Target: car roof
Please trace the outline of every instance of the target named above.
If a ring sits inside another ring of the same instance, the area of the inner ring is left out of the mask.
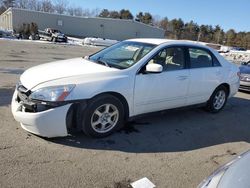
[[[166,44],[170,44],[187,45],[199,47],[202,47],[208,49],[212,49],[204,44],[204,43],[196,41],[182,40],[163,39],[155,38],[136,38],[134,39],[130,39],[126,41],[140,42],[143,43],[148,43],[156,45]]]

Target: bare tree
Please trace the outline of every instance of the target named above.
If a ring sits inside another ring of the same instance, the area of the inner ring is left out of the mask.
[[[50,12],[54,12],[54,7],[51,1],[52,0],[42,0],[41,3],[41,11],[52,13]]]
[[[91,17],[91,11],[88,9],[83,9],[83,11],[82,16],[89,17]]]
[[[55,11],[59,14],[64,14],[67,9],[68,2],[65,0],[54,0],[54,5]]]
[[[158,27],[160,27],[160,23],[162,19],[160,15],[153,15],[152,18],[153,16],[152,23],[152,24]]]
[[[37,0],[29,0],[28,5],[28,9],[33,10],[37,10],[38,5],[39,1]]]
[[[78,8],[74,8],[74,16],[82,16],[83,14],[83,9],[80,7],[76,7]]]
[[[95,9],[94,9],[90,12],[90,16],[93,17],[98,17],[99,13],[100,15],[101,10],[97,8]]]
[[[67,14],[71,16],[74,16],[74,7],[68,7],[67,10]]]
[[[42,11],[42,2],[41,1],[37,1],[35,10],[38,11]]]
[[[28,9],[29,7],[29,0],[16,0],[15,3],[15,7],[23,9]]]
[[[0,3],[0,14],[7,10],[8,8],[16,6],[15,5],[15,0],[1,0]]]

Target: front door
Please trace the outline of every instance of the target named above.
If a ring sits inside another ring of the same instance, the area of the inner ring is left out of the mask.
[[[189,69],[186,68],[185,53],[185,49],[180,47],[169,47],[162,50],[153,57],[148,63],[156,63],[162,65],[163,69],[162,73],[147,73],[145,70],[145,66],[137,75],[135,79],[134,100],[134,109],[135,115],[150,112],[173,108],[184,106],[186,105],[187,97],[186,98],[189,85]]]

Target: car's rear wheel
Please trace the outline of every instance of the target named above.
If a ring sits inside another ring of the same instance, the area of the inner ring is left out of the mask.
[[[102,95],[91,100],[84,114],[84,117],[82,123],[82,128],[84,133],[89,136],[96,137],[104,137],[109,135],[120,128],[121,128],[124,122],[124,109],[122,103],[115,97],[111,95]]]
[[[207,103],[206,109],[211,112],[214,113],[216,113],[222,110],[224,107],[227,101],[228,95],[228,90],[225,86],[221,85],[223,86],[219,86],[214,92]]]

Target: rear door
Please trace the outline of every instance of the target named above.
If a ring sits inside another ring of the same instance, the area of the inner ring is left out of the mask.
[[[189,47],[188,50],[189,57],[190,77],[190,84],[188,94],[187,104],[189,105],[201,103],[205,102],[208,100],[215,89],[220,83],[220,80],[221,82],[223,76],[222,72],[222,68],[219,62],[216,58],[209,50],[201,48],[193,47]]]

